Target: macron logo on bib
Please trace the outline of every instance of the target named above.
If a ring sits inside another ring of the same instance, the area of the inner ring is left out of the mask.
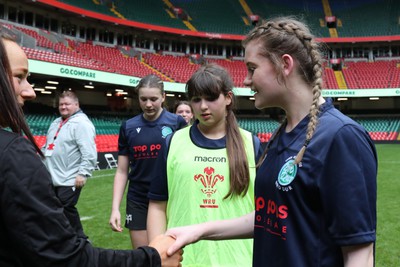
[[[137,127],[139,128],[136,128],[137,133],[139,133],[141,130],[141,128]]]

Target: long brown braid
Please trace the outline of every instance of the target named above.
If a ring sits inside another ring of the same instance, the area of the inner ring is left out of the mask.
[[[318,101],[321,94],[322,86],[322,77],[323,73],[321,52],[320,51],[320,46],[315,40],[308,27],[303,23],[292,17],[280,17],[263,22],[252,30],[243,41],[244,47],[253,40],[262,43],[262,50],[260,54],[269,59],[272,63],[278,76],[278,81],[285,84],[282,67],[282,55],[288,54],[297,60],[299,67],[299,73],[306,83],[312,87],[313,99],[308,116],[310,120],[307,127],[306,139],[302,147],[296,156],[295,160],[295,164],[300,163],[307,147],[312,138],[318,123],[319,105]],[[271,138],[258,165],[262,163],[272,143],[283,127],[286,119]]]

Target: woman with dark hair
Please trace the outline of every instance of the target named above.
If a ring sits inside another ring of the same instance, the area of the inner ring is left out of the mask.
[[[153,266],[178,266],[181,259],[180,253],[168,258],[165,252],[173,240],[169,237],[160,236],[149,246],[134,250],[118,251],[95,248],[86,240],[78,236],[63,213],[63,207],[55,194],[50,175],[40,157],[41,152],[34,142],[20,106],[17,101],[16,94],[11,82],[12,75],[3,42],[0,42],[0,127],[10,127],[12,132],[0,128],[0,266],[6,266],[56,267],[99,266],[97,267],[138,266],[144,267]],[[27,135],[28,141],[23,134]]]
[[[31,100],[36,98],[36,94],[28,80],[29,73],[28,68],[28,59],[25,53],[21,47],[17,43],[13,37],[3,32],[0,32],[0,38],[5,48],[9,62],[12,75],[12,81],[17,99],[19,105],[23,106],[26,100]]]
[[[35,141],[24,118],[22,110],[18,106],[23,106],[25,100],[32,99],[36,96],[32,87],[27,81],[28,71],[28,61],[26,55],[12,37],[0,31],[0,41],[1,41],[4,53],[1,57],[2,69],[1,75],[12,77],[13,86],[8,87],[8,80],[5,78],[1,80],[1,86],[6,89],[13,88],[14,92],[11,97],[13,98],[17,97],[17,107],[13,106],[14,101],[6,98],[11,96],[5,91],[0,92],[0,96],[4,103],[0,107],[1,114],[6,114],[9,112],[8,116],[0,116],[0,126],[4,127],[3,124],[3,120],[7,120],[4,123],[15,132],[20,134],[24,133],[34,146],[37,152],[42,156],[44,156]]]

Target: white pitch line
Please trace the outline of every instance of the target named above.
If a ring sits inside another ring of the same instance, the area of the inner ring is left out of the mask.
[[[104,174],[100,175],[95,175],[88,179],[97,178],[108,177],[111,175],[109,174]]]
[[[95,216],[84,216],[79,218],[81,219],[79,220],[83,221],[90,220]]]
[[[383,163],[396,164],[400,163],[400,161],[394,160],[381,160],[380,163]]]

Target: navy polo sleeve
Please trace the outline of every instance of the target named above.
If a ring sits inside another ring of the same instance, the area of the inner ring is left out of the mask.
[[[377,160],[375,148],[371,140],[365,130],[355,125],[344,125],[337,133],[329,149],[329,152],[325,162],[325,169],[319,185],[323,208],[328,230],[333,239],[337,245],[344,246],[373,242],[375,241],[376,223],[376,197],[377,189],[376,185],[377,169]]]
[[[263,147],[262,147],[260,139],[256,136],[253,136],[254,149],[255,153],[255,161],[256,165],[262,155],[263,153]]]
[[[126,122],[123,122],[120,127],[119,135],[118,140],[118,155],[128,155],[129,153],[129,148],[126,136]]]

